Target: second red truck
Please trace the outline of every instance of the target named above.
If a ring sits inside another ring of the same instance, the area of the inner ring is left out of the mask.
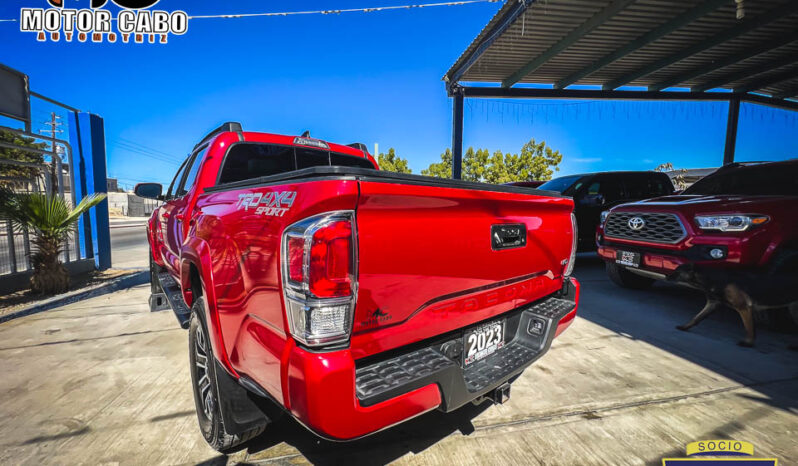
[[[284,411],[321,436],[334,439],[356,439],[435,409],[451,411],[473,401],[503,402],[509,395],[509,381],[542,355],[576,316],[579,284],[572,276],[576,235],[572,200],[550,192],[382,172],[362,144],[338,145],[310,138],[241,131],[240,124],[228,123],[204,138],[187,158],[164,195],[158,184],[140,184],[136,193],[165,201],[149,221],[153,309],[171,307],[189,334],[189,355],[198,419],[204,437],[215,449],[229,450],[261,432],[275,412]]]

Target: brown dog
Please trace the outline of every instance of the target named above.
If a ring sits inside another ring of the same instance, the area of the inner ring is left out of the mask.
[[[724,305],[737,311],[745,329],[745,338],[737,343],[741,346],[750,347],[754,346],[755,334],[754,313],[788,309],[794,315],[798,315],[798,283],[794,276],[782,276],[759,273],[728,270],[690,265],[679,267],[667,280],[681,283],[705,292],[707,302],[703,309],[685,324],[675,327],[680,330],[687,331],[699,323],[719,308]]]

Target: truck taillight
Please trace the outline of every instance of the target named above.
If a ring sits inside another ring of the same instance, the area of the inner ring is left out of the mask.
[[[351,288],[352,266],[352,228],[350,220],[338,220],[319,229],[314,233],[310,250],[309,279],[309,290],[315,296],[321,298],[328,298],[349,296],[353,293]]]
[[[303,237],[288,236],[287,252],[288,272],[289,279],[294,282],[299,283],[303,282],[304,278],[304,246],[305,242]]]
[[[347,341],[351,333],[352,317],[356,295],[356,256],[353,211],[325,213],[305,219],[286,228],[282,240],[282,267],[285,303],[292,336],[308,346],[319,346]]]
[[[571,275],[573,271],[575,263],[578,244],[578,230],[577,221],[574,213],[571,213],[572,237],[572,242],[570,254],[569,258],[567,262],[566,267],[564,271],[564,276],[567,277]]]

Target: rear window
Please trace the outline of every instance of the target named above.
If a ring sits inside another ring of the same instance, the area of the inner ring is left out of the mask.
[[[789,163],[787,164],[765,164],[722,169],[700,180],[684,191],[684,194],[697,195],[718,195],[722,194],[743,195],[777,195],[798,196],[798,163]]]
[[[240,143],[232,146],[228,152],[223,162],[219,180],[219,184],[232,182],[279,174],[301,169],[322,166],[343,166],[375,169],[372,164],[367,158],[337,153],[319,149],[279,145],[252,143]]]
[[[644,199],[668,195],[673,193],[674,190],[672,182],[665,176],[638,175],[634,175],[626,178],[625,182],[628,198],[633,199]]]
[[[578,180],[584,176],[582,175],[576,175],[574,176],[568,176],[556,178],[545,183],[539,186],[538,189],[545,190],[553,191],[563,193],[569,188]]]

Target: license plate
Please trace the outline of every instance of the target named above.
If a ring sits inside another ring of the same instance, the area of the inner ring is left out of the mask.
[[[617,251],[616,259],[616,263],[627,266],[637,268],[640,264],[641,257],[640,253],[633,252],[627,251]]]
[[[504,346],[504,320],[489,323],[466,332],[464,338],[464,366],[471,364],[492,354]]]

